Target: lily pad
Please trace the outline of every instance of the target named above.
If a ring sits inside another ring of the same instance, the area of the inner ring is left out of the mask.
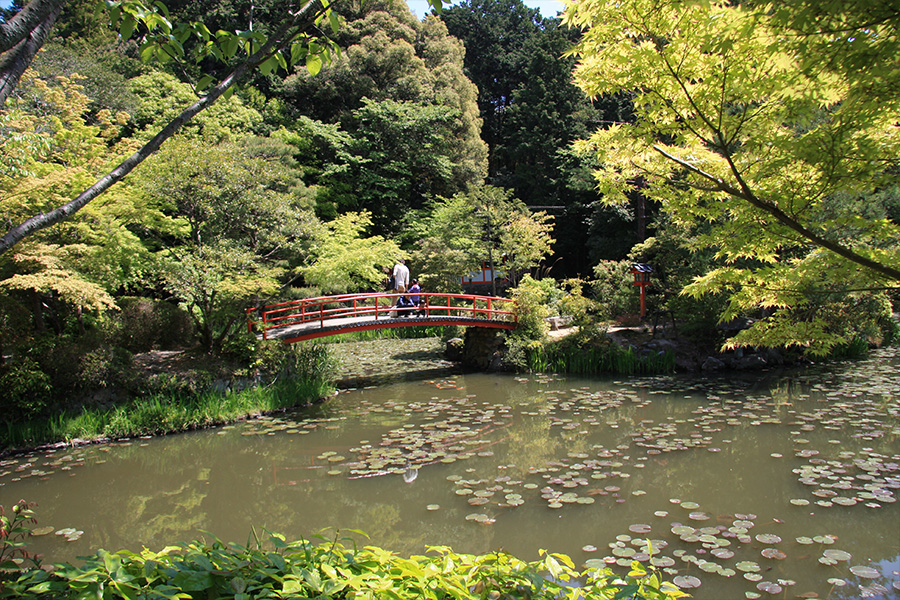
[[[783,560],[788,556],[784,552],[776,548],[770,548],[766,548],[761,551],[761,555],[767,559],[778,560]]]
[[[675,585],[682,589],[691,589],[699,587],[701,585],[701,581],[697,577],[691,576],[676,576],[672,581]]]
[[[849,552],[837,549],[827,549],[823,551],[823,555],[834,560],[839,561],[849,561],[852,556]]]
[[[765,533],[756,535],[756,540],[764,544],[776,544],[781,542],[782,538],[777,535],[769,533]]]
[[[783,587],[777,583],[769,582],[761,582],[757,584],[757,589],[758,589],[771,595],[775,595],[779,594],[783,591]]]
[[[742,572],[748,573],[755,572],[759,572],[761,569],[758,563],[751,561],[741,561],[734,565],[736,569]]]
[[[877,569],[867,566],[854,566],[850,568],[850,572],[859,577],[865,579],[875,579],[880,577],[880,573]]]

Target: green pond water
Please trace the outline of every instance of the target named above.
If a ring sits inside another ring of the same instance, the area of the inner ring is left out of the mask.
[[[592,380],[568,377],[468,374],[344,391],[317,409],[189,434],[40,453],[0,460],[0,504],[9,505],[22,498],[38,503],[38,533],[31,545],[50,561],[71,560],[99,549],[153,548],[210,534],[229,541],[248,542],[252,527],[280,532],[291,538],[335,535],[335,529],[359,529],[370,537],[358,540],[406,554],[425,553],[428,545],[447,545],[465,554],[504,550],[526,560],[536,560],[541,549],[568,554],[579,565],[607,566],[624,572],[634,559],[653,565],[698,599],[763,598],[900,598],[900,352],[886,349],[864,361],[778,374]]]

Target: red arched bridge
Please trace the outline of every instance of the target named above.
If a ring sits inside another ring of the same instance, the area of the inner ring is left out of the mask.
[[[357,331],[427,325],[454,325],[506,329],[514,329],[518,323],[514,300],[504,298],[468,294],[434,293],[419,292],[418,294],[382,293],[346,294],[303,299],[247,309],[247,321],[249,332],[260,331],[263,339],[280,339],[287,343]],[[418,304],[411,305],[410,298],[418,297]]]

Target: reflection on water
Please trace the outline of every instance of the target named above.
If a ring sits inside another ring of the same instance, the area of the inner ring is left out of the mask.
[[[460,552],[480,553],[502,548],[524,559],[536,559],[541,548],[569,554],[580,564],[628,565],[633,560],[652,562],[698,598],[785,597],[898,597],[900,582],[900,405],[895,375],[900,359],[884,351],[865,363],[768,379],[705,380],[658,377],[625,382],[537,376],[475,375],[347,391],[313,411],[196,433],[21,457],[0,462],[0,505],[23,498],[38,502],[39,525],[85,532],[73,542],[52,533],[34,539],[34,546],[51,560],[70,560],[99,548],[155,548],[210,533],[225,540],[247,542],[253,526],[305,538],[327,529],[361,529],[378,545],[406,554],[424,552],[427,545],[448,545]],[[646,540],[651,540],[654,556],[646,555]]]

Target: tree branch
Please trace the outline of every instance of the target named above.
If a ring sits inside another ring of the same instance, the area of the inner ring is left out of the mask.
[[[0,54],[4,53],[16,46],[45,21],[50,14],[54,12],[58,14],[64,5],[66,0],[31,0],[6,23],[0,23]]]
[[[5,26],[17,25],[11,31],[0,25],[0,97],[0,109],[15,88],[20,78],[46,40],[55,22],[62,10],[65,0],[45,1],[33,0]],[[40,4],[40,9],[32,9],[29,16],[19,18],[35,4]],[[37,20],[38,15],[41,19]]]
[[[820,247],[825,248],[854,263],[858,264],[893,280],[900,281],[900,270],[888,266],[856,253],[852,249],[821,236],[787,214],[776,206],[760,199],[754,195],[747,185],[742,182],[742,188],[738,189],[721,179],[673,155],[658,145],[653,145],[654,149],[666,158],[675,162],[691,172],[713,183],[718,190],[745,201],[757,208],[771,215],[778,221]]]

